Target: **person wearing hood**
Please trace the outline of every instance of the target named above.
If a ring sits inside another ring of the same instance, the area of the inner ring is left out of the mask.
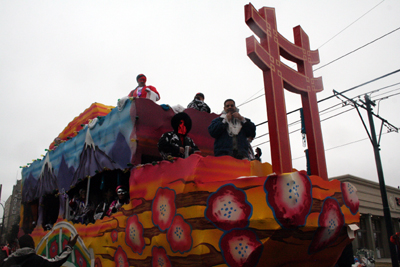
[[[231,99],[227,99],[224,103],[224,110],[220,117],[214,119],[208,128],[210,135],[215,138],[214,147],[214,155],[218,157],[219,156],[229,155],[239,159],[248,159],[249,143],[247,137],[255,137],[256,126],[252,123],[250,119],[243,117],[239,112],[235,105],[235,101]]]
[[[178,157],[185,158],[185,153],[187,157],[188,156],[199,150],[191,138],[187,136],[190,131],[192,126],[192,122],[190,116],[183,112],[175,114],[171,120],[171,125],[174,130],[170,132],[164,133],[159,140],[158,144],[158,148],[160,153],[164,160],[169,160],[173,157]],[[184,151],[187,146],[187,152]]]
[[[36,254],[35,248],[35,244],[33,238],[27,234],[20,237],[18,241],[20,248],[18,249],[7,258],[4,261],[2,267],[10,267],[14,266],[25,267],[39,266],[44,267],[58,267],[63,265],[68,259],[76,243],[77,239],[79,235],[78,234],[73,238],[69,240],[66,246],[60,254],[53,258],[49,259],[43,256]]]
[[[187,108],[191,108],[204,112],[210,113],[211,111],[209,107],[204,101],[205,98],[203,93],[197,93],[192,101],[188,104]]]

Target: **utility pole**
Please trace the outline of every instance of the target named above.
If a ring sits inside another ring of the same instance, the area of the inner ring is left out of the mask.
[[[383,170],[380,155],[380,139],[382,132],[383,125],[386,125],[390,131],[398,132],[398,128],[392,125],[382,118],[374,114],[371,107],[376,105],[375,104],[368,95],[364,95],[365,102],[360,100],[363,105],[358,104],[355,100],[346,97],[337,91],[333,90],[333,91],[336,96],[339,95],[343,97],[355,107],[361,119],[365,129],[373,146],[380,188],[383,207],[384,216],[388,239],[388,241],[393,234],[393,227],[391,217],[390,210],[387,197],[386,187],[384,179]],[[395,245],[389,241],[389,245],[390,249],[392,266],[395,267],[399,267],[399,264],[396,251]],[[368,115],[370,130],[370,134],[359,111],[358,106],[366,110]],[[380,119],[382,123],[379,135],[379,141],[377,140],[374,122],[373,119],[373,115]]]
[[[373,114],[371,106],[375,106],[375,103],[368,97],[370,96],[365,95],[365,103],[367,110],[370,127],[371,132],[372,144],[373,145],[376,164],[379,182],[383,207],[385,222],[387,231],[388,239],[393,235],[393,227],[391,217],[390,210],[388,202],[386,189],[384,177],[380,155],[380,146],[377,140],[376,135],[375,128],[372,115]],[[390,241],[389,244],[391,254],[392,266],[395,267],[399,267],[395,245]]]

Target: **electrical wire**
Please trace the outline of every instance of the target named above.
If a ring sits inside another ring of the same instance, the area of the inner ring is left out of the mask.
[[[345,146],[353,144],[359,142],[370,139],[368,138],[365,138],[358,140],[344,144],[337,146],[329,148],[324,150],[325,152],[331,150]],[[293,158],[292,161],[299,159],[304,158],[306,157],[304,156],[299,156],[301,157]]]
[[[357,51],[383,38],[400,29],[400,27],[398,27],[398,28],[376,39],[354,50],[340,57],[335,59],[330,62],[315,69],[314,68],[314,72],[318,70],[335,62]]]
[[[243,105],[253,101],[265,95],[265,93],[263,93],[263,94],[247,101],[246,101],[236,107],[239,107]],[[262,88],[261,90],[263,90]]]
[[[378,6],[384,2],[386,0],[382,0],[382,1],[369,10],[360,17],[354,21],[342,30],[327,41],[318,47],[317,49],[319,49],[323,46],[329,42],[337,36],[348,28],[363,17]]]
[[[387,94],[388,93],[400,90],[400,88],[396,88],[398,89],[394,89],[384,93],[373,96],[376,97]]]
[[[394,71],[381,76],[366,82],[356,86],[350,88],[339,93],[343,94],[350,91],[358,88],[368,84],[379,80],[385,78],[398,72],[400,72],[400,69]],[[322,102],[331,98],[335,97],[334,95],[330,95],[330,96],[325,98],[318,101],[316,102],[318,103]],[[263,94],[246,102],[241,104],[242,105],[249,103],[266,94]],[[294,110],[286,114],[288,115],[301,109],[296,109],[298,110]],[[263,124],[267,122],[263,122],[257,125],[256,126],[262,125]],[[395,85],[400,83],[396,83]],[[392,86],[394,86],[393,85],[389,85]]]
[[[389,98],[390,97],[397,95],[399,95],[400,93],[395,93],[397,94],[394,94],[387,96],[384,97],[379,99],[375,99],[374,101],[377,101]]]
[[[325,152],[331,150],[343,147],[349,145],[357,143],[362,141],[369,140],[369,138],[367,137],[365,138],[364,138],[357,140],[344,144],[329,148],[324,150]],[[306,157],[304,156],[299,156],[301,157],[293,158],[292,161],[299,159],[304,158]],[[383,133],[382,134],[382,135],[387,134],[389,133],[387,132]]]
[[[353,110],[353,108],[350,108],[346,110],[338,113],[336,113],[336,114],[326,118],[320,120],[320,122],[322,122],[340,115],[349,111]],[[342,104],[336,104],[332,106],[325,109],[325,110],[318,112],[321,114],[319,115],[324,115],[344,107],[345,106],[342,106],[333,110],[323,113],[323,112],[328,110],[336,106],[340,105]],[[288,123],[288,127],[293,126],[300,123],[301,121],[300,119],[289,124]],[[381,99],[376,99],[373,101],[376,101],[388,98],[396,95],[400,95],[400,93],[396,93],[385,97]],[[255,139],[256,139],[269,135],[269,133],[264,133],[266,134],[263,134],[254,138]],[[391,86],[385,86],[385,87],[375,90],[370,91],[373,92],[379,91],[385,88],[389,88]],[[256,145],[254,146],[259,146],[263,144],[267,143],[270,141],[266,141]],[[288,133],[290,134],[298,131],[301,129],[297,129],[295,130]],[[400,90],[400,88],[398,89],[397,89],[389,91],[390,92],[397,90]],[[354,99],[360,96],[356,96],[351,99]],[[367,94],[371,92],[367,92],[366,94]]]
[[[246,102],[247,101],[253,97],[255,95],[261,91],[265,89],[263,88],[261,89],[245,100],[244,103],[241,104],[236,107],[239,107],[245,104]]]
[[[400,69],[394,71],[381,76],[366,82],[348,89],[341,92],[340,94],[342,94],[358,88],[368,84],[372,82],[376,81],[394,74],[400,71]],[[394,84],[377,89],[372,91],[372,92],[376,92],[390,87],[396,85],[400,83],[396,83]],[[335,95],[332,95],[318,101],[316,102],[319,103],[320,103],[329,99],[335,97]],[[286,115],[289,115],[300,110],[300,108],[298,108],[287,113]],[[260,126],[264,124],[268,123],[268,120],[255,125],[257,126],[256,127]],[[366,94],[364,93],[355,97],[354,98],[364,95]],[[256,139],[260,137],[265,136],[265,134],[255,138]]]
[[[349,111],[353,110],[353,108],[350,108],[346,110],[331,116],[323,119],[319,121],[322,122],[335,117],[345,113]],[[299,128],[290,132],[288,133],[291,134],[297,132],[301,130],[301,128]],[[265,133],[267,134],[263,134],[253,139],[257,139],[267,135],[269,135],[269,133]],[[256,145],[254,146],[261,146],[259,145],[264,144],[268,142],[269,142],[269,140],[264,142],[263,142]]]

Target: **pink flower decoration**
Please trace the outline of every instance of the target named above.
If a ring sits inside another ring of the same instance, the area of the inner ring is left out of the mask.
[[[51,244],[49,251],[49,254],[50,258],[53,258],[58,255],[58,243],[56,238]]]
[[[312,254],[322,250],[336,241],[339,236],[342,229],[344,225],[344,216],[340,208],[339,204],[337,200],[331,197],[326,197],[323,203],[322,210],[319,216],[318,221],[318,226],[317,230],[314,235],[311,243],[309,247],[309,254]]]
[[[182,215],[178,214],[174,218],[170,227],[167,232],[167,240],[169,243],[172,251],[174,252],[178,252],[178,251],[182,254],[185,252],[190,251],[192,246],[193,240],[191,234],[192,230],[190,225],[183,219]]]
[[[342,182],[341,184],[341,188],[343,199],[345,204],[350,210],[353,215],[357,214],[357,213],[359,209],[359,199],[357,195],[357,190],[351,183],[347,182]]]
[[[87,262],[86,261],[82,255],[79,250],[75,249],[76,264],[80,267],[85,267],[87,266]]]
[[[296,172],[277,175],[269,175],[264,185],[264,189],[267,195],[266,199],[269,206],[272,210],[276,220],[283,228],[292,229],[297,229],[297,228],[305,225],[307,217],[310,213],[312,205],[312,184],[305,172],[301,171],[302,172]]]
[[[117,242],[118,240],[118,231],[117,230],[113,230],[111,233],[111,238],[113,243]]]
[[[237,229],[226,233],[221,237],[220,242],[220,248],[223,255],[224,259],[228,266],[233,267],[256,266],[258,262],[262,252],[263,248],[263,244],[259,240],[255,233],[249,230],[241,229]]]
[[[154,246],[152,249],[152,267],[172,267],[171,262],[167,254],[165,249],[162,247],[158,247]]]
[[[174,190],[167,188],[158,188],[156,194],[152,203],[152,220],[154,225],[158,227],[162,232],[169,228],[174,217],[176,213],[175,198],[176,194]]]
[[[132,249],[132,251],[141,255],[145,246],[143,234],[143,226],[138,219],[138,215],[133,215],[127,219],[127,225],[125,229],[125,241],[128,246]]]
[[[129,263],[128,260],[127,255],[124,250],[123,250],[121,246],[118,246],[118,247],[114,255],[114,259],[115,265],[117,267],[129,267]]]
[[[207,202],[207,207],[205,211],[205,217],[210,221],[218,228],[224,231],[228,231],[235,228],[244,228],[248,226],[252,211],[252,206],[247,200],[247,196],[243,190],[237,188],[233,184],[229,184],[221,187],[215,192],[208,197]]]
[[[95,260],[94,267],[102,267],[102,264],[100,258],[97,257]]]

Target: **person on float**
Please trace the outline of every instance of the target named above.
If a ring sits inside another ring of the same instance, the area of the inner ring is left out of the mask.
[[[93,221],[94,206],[89,200],[87,204],[86,203],[86,190],[84,189],[80,189],[79,192],[79,196],[74,198],[70,200],[69,205],[71,208],[73,212],[73,217],[72,221],[75,223],[84,223],[86,224]]]
[[[254,137],[248,137],[247,139],[249,143],[249,148],[248,153],[249,157],[248,159],[252,161],[253,160],[257,160],[261,162],[261,158],[262,152],[260,148],[258,146],[255,150],[256,153],[255,154],[253,148],[251,144],[254,139]]]
[[[211,136],[215,138],[214,147],[214,156],[220,156],[229,155],[239,159],[248,159],[249,143],[247,137],[255,137],[256,126],[252,123],[250,119],[243,117],[239,112],[235,105],[235,101],[231,99],[227,99],[224,103],[224,110],[220,117],[214,119],[209,126],[208,130]]]
[[[14,266],[25,267],[39,266],[48,267],[58,267],[63,265],[68,259],[71,254],[76,243],[79,235],[75,235],[71,240],[72,235],[62,252],[53,258],[49,259],[44,256],[37,255],[35,249],[35,244],[33,238],[27,234],[22,236],[18,239],[20,248],[18,249],[7,258],[4,261],[2,267],[10,267]]]
[[[192,154],[196,152],[196,151],[200,152],[198,148],[190,137],[187,136],[190,131],[192,126],[192,122],[190,116],[186,113],[182,112],[174,115],[171,120],[171,125],[174,131],[164,133],[159,140],[158,144],[158,148],[160,153],[164,160],[170,160],[174,157],[178,157],[185,158],[185,147],[188,147],[187,156]]]
[[[209,107],[204,101],[205,98],[203,93],[197,93],[192,101],[188,104],[187,108],[191,108],[204,112],[210,113],[211,111]]]
[[[109,189],[105,192],[104,191],[103,199],[97,206],[95,210],[94,220],[103,219],[106,215],[108,211],[111,204],[115,199],[113,190],[111,188],[107,188]]]
[[[130,200],[129,193],[125,186],[121,185],[116,188],[116,192],[118,196],[118,199],[113,201],[110,205],[108,210],[106,214],[109,216],[113,213],[120,211],[122,206],[130,203]]]
[[[155,102],[159,100],[160,96],[158,92],[155,87],[150,85],[146,85],[147,77],[143,74],[139,74],[136,79],[138,83],[138,85],[135,89],[130,92],[128,96],[131,97],[141,98],[145,98],[153,100]]]

